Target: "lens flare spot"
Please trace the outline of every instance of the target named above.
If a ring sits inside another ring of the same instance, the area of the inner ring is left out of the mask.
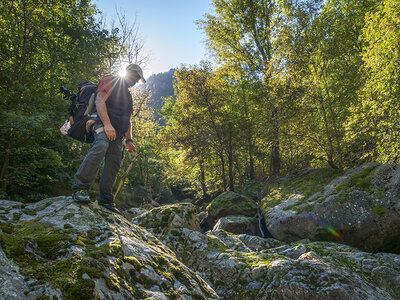
[[[126,70],[127,69],[123,68],[119,70],[118,75],[121,77],[125,77],[126,75]]]
[[[337,232],[331,227],[329,226],[324,227],[328,230],[327,231],[337,238],[341,239],[341,235]]]

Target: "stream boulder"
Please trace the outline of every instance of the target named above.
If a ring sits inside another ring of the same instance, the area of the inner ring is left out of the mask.
[[[369,163],[354,169],[348,170],[342,175],[335,178],[320,191],[310,196],[306,196],[301,193],[293,193],[285,200],[273,207],[267,207],[263,211],[268,229],[274,237],[280,240],[291,242],[306,238],[317,241],[323,240],[343,243],[369,252],[382,251],[400,253],[400,165]]]

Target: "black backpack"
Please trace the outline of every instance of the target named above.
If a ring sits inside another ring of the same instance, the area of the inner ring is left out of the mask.
[[[94,139],[94,135],[90,130],[90,126],[98,121],[95,105],[95,99],[98,85],[90,81],[85,81],[78,85],[78,89],[77,93],[71,93],[68,89],[61,87],[60,92],[64,94],[64,99],[72,101],[68,109],[70,114],[68,119],[60,129],[62,134],[73,138],[79,141],[89,143],[93,143]]]

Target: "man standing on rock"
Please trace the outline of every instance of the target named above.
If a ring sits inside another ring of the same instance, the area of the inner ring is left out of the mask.
[[[103,159],[105,159],[104,167],[100,179],[100,193],[97,200],[98,204],[114,212],[119,213],[114,204],[112,190],[117,174],[121,166],[124,148],[124,140],[126,144],[126,150],[131,153],[137,152],[132,140],[131,123],[131,119],[133,108],[132,99],[129,88],[135,85],[139,80],[144,83],[146,82],[143,76],[142,68],[135,64],[131,64],[126,67],[126,76],[122,77],[107,75],[99,82],[95,103],[97,114],[90,129],[93,133],[95,138],[92,146],[75,175],[75,183],[72,188],[73,192],[73,198],[76,202],[83,203],[90,203],[90,199],[88,191],[96,176]]]

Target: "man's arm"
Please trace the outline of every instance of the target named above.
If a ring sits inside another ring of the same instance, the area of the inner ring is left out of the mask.
[[[136,148],[132,141],[132,124],[131,119],[129,125],[127,132],[125,134],[125,138],[127,141],[126,146],[126,150],[131,153],[136,152]]]
[[[105,101],[106,94],[103,92],[98,92],[95,100],[96,108],[98,114],[104,126],[104,128],[107,138],[111,141],[115,140],[116,138],[116,133],[114,127],[112,126],[109,118]]]
[[[130,120],[129,127],[126,133],[125,134],[125,139],[130,140],[128,139],[132,139],[132,122],[130,118]]]

